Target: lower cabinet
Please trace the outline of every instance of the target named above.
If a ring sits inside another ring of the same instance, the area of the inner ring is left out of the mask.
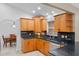
[[[33,42],[33,50],[36,51],[37,50],[36,45],[36,39],[34,39]]]
[[[38,49],[41,53],[43,50],[43,41],[41,39],[37,39],[37,44],[36,42],[37,47],[37,51]]]
[[[34,43],[33,45],[33,39],[28,40],[30,39],[23,39],[22,42],[22,52],[28,52],[33,51],[33,47]]]
[[[49,42],[47,41],[43,41],[43,54],[48,55],[49,55],[49,51],[48,53],[49,49]]]
[[[37,39],[37,49],[42,53],[45,55],[49,55],[48,50],[49,52],[49,42],[45,40],[39,39]]]
[[[44,54],[45,55],[49,55],[48,50],[49,52],[49,42],[45,40],[41,39],[26,39],[24,40],[23,38],[22,43],[22,52],[30,52],[36,50],[37,50]]]

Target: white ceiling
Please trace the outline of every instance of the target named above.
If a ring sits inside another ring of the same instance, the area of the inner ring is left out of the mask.
[[[78,8],[79,8],[79,3],[72,3],[72,5]]]
[[[17,8],[22,11],[23,11],[28,14],[32,15],[44,15],[45,17],[46,13],[53,14],[50,12],[54,11],[54,14],[61,13],[59,12],[64,12],[64,11],[51,7],[43,4],[35,3],[10,3],[6,5],[8,5],[13,6],[11,7]],[[37,12],[34,14],[32,13],[33,9],[34,10]],[[41,10],[38,10],[37,7],[41,7]]]

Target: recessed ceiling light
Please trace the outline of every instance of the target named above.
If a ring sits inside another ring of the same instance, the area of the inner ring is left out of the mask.
[[[17,25],[13,25],[13,28],[17,27],[15,26]]]
[[[53,13],[54,13],[54,11],[50,12]]]
[[[39,10],[42,8],[40,7],[36,8]]]
[[[48,13],[45,14],[48,15]]]
[[[15,28],[16,26],[14,21],[12,27]]]
[[[37,11],[33,10],[32,12],[35,13]]]

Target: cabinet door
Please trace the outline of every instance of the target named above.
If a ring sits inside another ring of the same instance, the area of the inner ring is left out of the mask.
[[[28,52],[33,51],[33,49],[34,43],[32,39],[28,40],[30,39],[25,39],[27,40],[22,40],[22,52]]]
[[[47,20],[43,19],[41,21],[41,29],[42,31],[46,31],[46,21]]]
[[[43,46],[43,54],[44,54],[48,56],[49,55],[48,50],[49,52],[49,42],[45,41],[44,41]]]
[[[37,51],[38,49],[41,53],[43,48],[43,43],[41,39],[37,39],[36,41],[36,45]]]
[[[48,55],[49,47],[49,43],[46,41],[41,39],[37,39],[37,45],[36,43],[37,49],[38,50],[45,55]]]
[[[20,20],[20,27],[21,31],[27,31],[27,20],[22,18]]]
[[[60,32],[66,32],[66,26],[65,15],[60,15],[60,19],[61,17],[60,22]]]
[[[40,51],[39,48],[40,50],[40,39],[36,39],[36,49]]]
[[[34,31],[37,32],[41,32],[41,27],[40,26],[41,22],[40,24],[40,19],[41,18],[37,17],[32,18],[34,19]]]
[[[67,13],[59,15],[60,17],[60,32],[72,32],[72,15]]]
[[[33,50],[34,46],[34,41],[35,40],[31,39],[29,41],[29,48],[28,46],[29,50],[29,51],[33,51],[34,49]]]
[[[34,31],[34,20],[30,19],[28,21],[28,31]]]
[[[67,14],[69,13],[65,14],[63,15],[65,15],[65,19],[68,20],[72,20],[73,18],[73,14]]]
[[[55,19],[54,24],[54,31],[57,32],[59,31],[59,26],[60,26],[59,22],[60,18],[59,16],[55,16],[54,19]]]
[[[43,52],[43,46],[44,48],[43,44],[43,40],[41,39],[40,38],[40,43],[38,44],[40,44],[39,48],[40,52],[44,53]]]
[[[67,27],[66,30],[66,32],[72,32],[72,30],[73,32],[72,27]]]
[[[34,47],[33,45],[33,50],[37,50],[37,45],[36,47],[37,43],[37,40],[35,39],[33,39],[33,43]]]
[[[22,42],[22,46],[21,49],[22,47],[22,52],[28,52],[29,50],[29,40],[24,40],[23,38]]]

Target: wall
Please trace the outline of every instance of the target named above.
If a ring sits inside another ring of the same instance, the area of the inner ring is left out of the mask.
[[[60,8],[71,12],[74,13],[74,17],[75,16],[73,20],[73,29],[75,32],[75,42],[78,42],[79,40],[79,9],[75,7],[70,4],[66,3],[54,3],[52,4],[53,3],[49,4]]]
[[[16,34],[17,36],[17,44],[16,48],[17,46],[16,50],[20,50],[21,44],[20,46],[21,40],[19,27],[20,24],[19,23],[19,18],[22,17],[31,18],[31,15],[27,14],[26,12],[22,11],[19,9],[14,7],[7,4],[0,4],[0,38],[1,38],[2,35],[8,35],[12,33]],[[12,26],[14,20],[16,25],[16,28],[13,28]],[[1,43],[3,42],[2,40]],[[3,47],[2,45],[1,47]],[[1,40],[2,39],[0,39],[0,40]],[[13,21],[12,21],[12,20],[13,20]]]

